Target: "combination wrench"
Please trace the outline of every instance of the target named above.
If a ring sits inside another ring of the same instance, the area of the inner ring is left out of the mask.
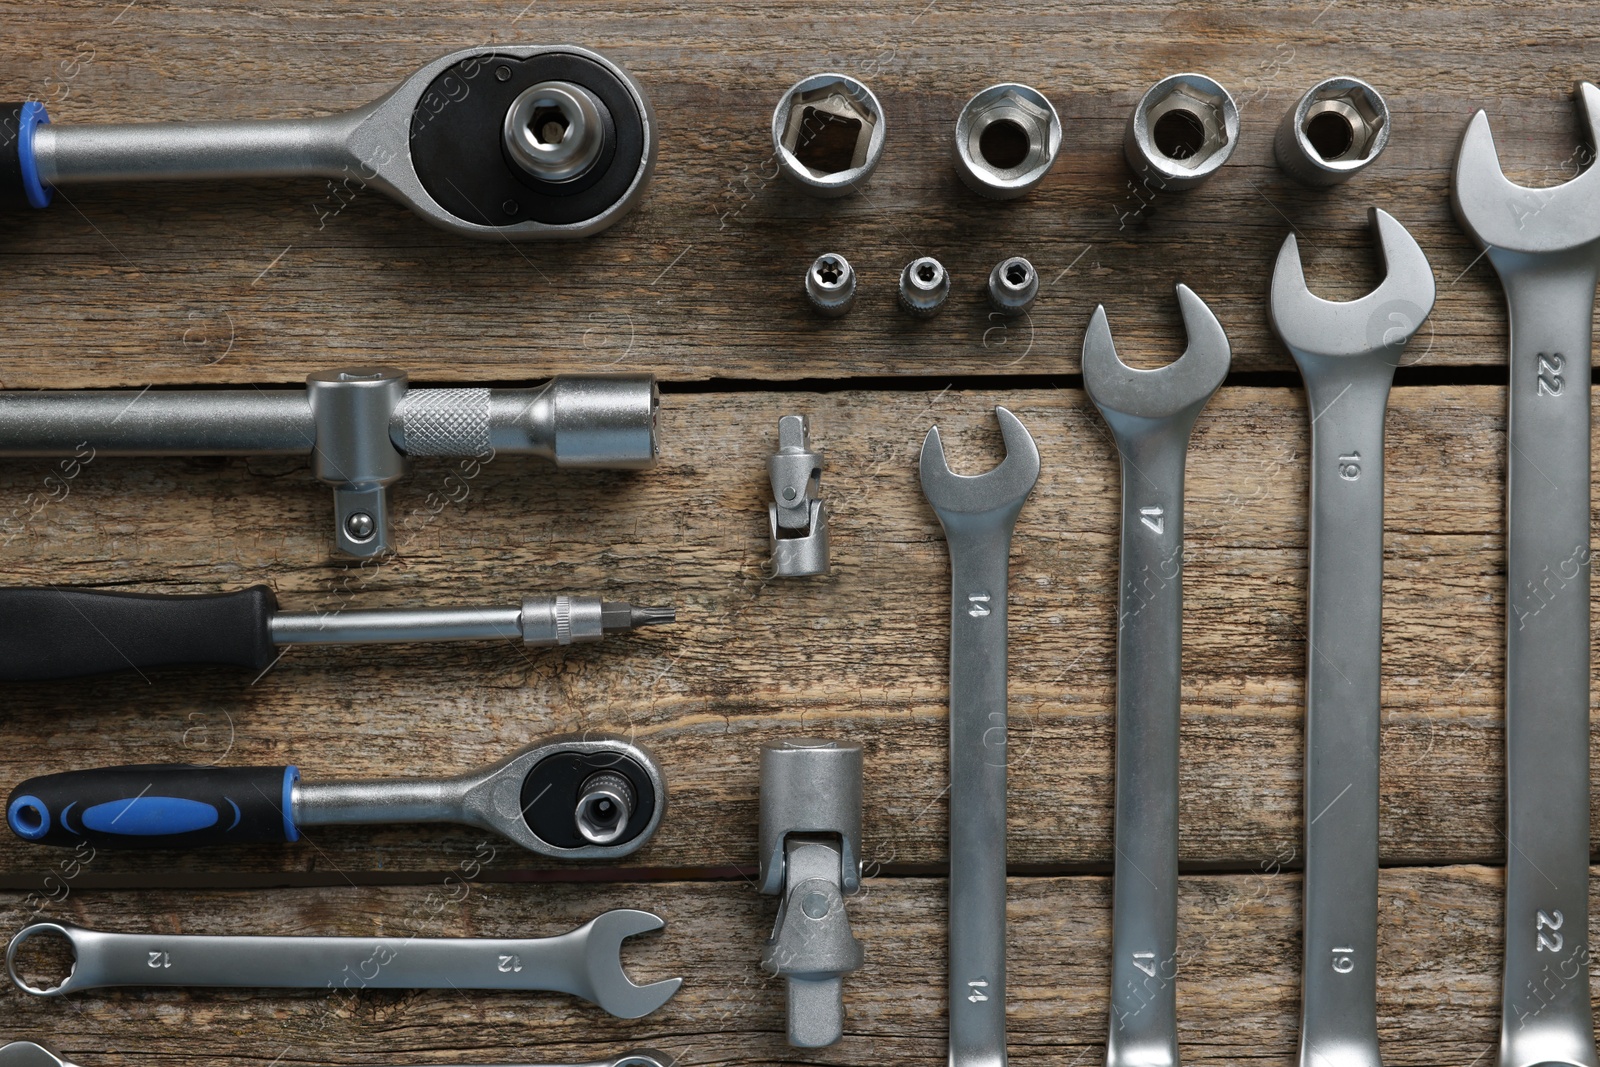
[[[1179,360],[1157,370],[1130,369],[1117,356],[1103,305],[1095,310],[1083,343],[1082,368],[1086,392],[1110,428],[1120,457],[1122,494],[1116,717],[1115,853],[1110,1014],[1106,1067],[1175,1067],[1179,1063],[1176,1020],[1179,740],[1181,702],[1183,509],[1186,454],[1196,418],[1228,374],[1231,352],[1225,332],[1202,299],[1181,283],[1175,289],[1190,343]]]
[[[407,823],[451,823],[485,829],[539,854],[570,860],[615,859],[635,852],[653,835],[663,816],[667,798],[665,779],[647,749],[619,737],[571,734],[552,737],[528,746],[495,763],[454,777],[303,780],[297,766],[231,767],[185,764],[134,765],[63,772],[30,779],[15,787],[6,805],[7,822],[14,834],[25,841],[64,847],[92,846],[125,849],[190,848],[208,845],[298,841],[302,827]]]
[[[21,991],[46,998],[94,988],[125,987],[281,988],[358,990],[364,988],[534,990],[566,993],[592,1003],[617,1018],[638,1018],[661,1008],[680,988],[681,977],[636,986],[621,967],[620,951],[625,938],[663,928],[665,921],[650,912],[622,908],[604,913],[577,929],[554,937],[515,939],[463,938],[277,936],[229,936],[109,933],[58,922],[37,922],[18,931],[7,947],[6,960],[11,979]],[[25,943],[41,935],[65,939],[75,957],[70,973],[55,987],[34,987],[21,975],[16,956]]]
[[[930,428],[920,454],[920,484],[943,529],[951,562],[950,734],[949,1067],[1001,1067],[1005,1064],[1006,854],[1007,596],[1010,546],[1015,522],[1041,471],[1037,446],[1022,423],[1004,407],[995,407],[1006,454],[1000,466],[978,476],[956,475],[947,466],[938,427]]]
[[[378,189],[436,226],[477,239],[518,240],[583,237],[607,228],[639,202],[650,179],[657,153],[657,123],[643,89],[625,69],[596,52],[573,46],[500,45],[470,48],[434,59],[372,104],[341,113],[298,119],[113,124],[53,124],[39,101],[0,104],[0,195],[41,209],[49,204],[54,190],[71,186],[153,180],[229,180],[315,176],[328,179],[326,207],[313,203],[319,230],[364,188]]]
[[[78,1067],[74,1063],[40,1044],[30,1041],[10,1041],[0,1048],[0,1067]],[[573,1067],[672,1067],[675,1061],[670,1055],[654,1049],[645,1048],[632,1050],[604,1060],[587,1062]],[[480,1067],[480,1065],[451,1065],[451,1067]],[[523,1067],[523,1065],[497,1065],[497,1067]]]
[[[1511,184],[1501,171],[1487,116],[1481,109],[1472,117],[1460,144],[1453,179],[1454,209],[1463,228],[1483,249],[1505,289],[1510,324],[1506,554],[1507,586],[1505,715],[1507,790],[1505,929],[1500,1067],[1554,1063],[1597,1067],[1589,976],[1588,869],[1590,850],[1590,544],[1592,311],[1600,263],[1600,176],[1594,167],[1557,187],[1532,189]],[[1577,87],[1577,102],[1591,146],[1600,145],[1600,90],[1586,81]]]
[[[1305,861],[1300,1067],[1379,1067],[1376,997],[1384,422],[1393,375],[1406,344],[1432,309],[1436,286],[1426,256],[1402,225],[1380,209],[1369,215],[1387,271],[1378,289],[1353,302],[1329,302],[1308,292],[1294,233],[1285,238],[1272,275],[1269,310],[1274,329],[1293,357],[1304,381],[1311,421],[1309,573],[1306,681]]]

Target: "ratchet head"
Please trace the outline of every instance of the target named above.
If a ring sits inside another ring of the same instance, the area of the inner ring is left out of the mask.
[[[1452,199],[1460,224],[1482,247],[1529,255],[1553,254],[1593,246],[1600,255],[1600,174],[1593,166],[1561,186],[1531,189],[1511,183],[1502,172],[1486,113],[1479,109],[1470,120],[1459,147],[1452,183]],[[1600,148],[1600,89],[1590,82],[1579,82],[1574,93],[1590,148]]]
[[[620,956],[623,942],[629,937],[661,929],[666,925],[663,919],[649,912],[619,908],[600,915],[575,932],[583,944],[584,973],[587,979],[587,989],[575,992],[615,1017],[632,1019],[644,1016],[660,1008],[673,996],[682,984],[682,978],[673,978],[645,985],[634,984],[622,968]]]
[[[1040,457],[1036,444],[1022,423],[1003,406],[995,409],[1006,451],[1005,458],[999,466],[981,475],[969,476],[956,474],[948,468],[938,427],[931,428],[926,436],[920,456],[920,481],[925,496],[944,524],[959,516],[973,516],[1007,512],[1015,516],[1035,484],[1041,469]]]
[[[1222,327],[1203,300],[1182,283],[1175,287],[1188,338],[1188,347],[1176,361],[1156,370],[1133,369],[1122,362],[1116,353],[1104,306],[1096,306],[1083,343],[1082,366],[1085,388],[1093,402],[1109,418],[1114,415],[1146,420],[1165,420],[1186,411],[1197,413],[1225,379],[1230,363],[1231,349]]]
[[[1296,238],[1292,233],[1286,238],[1276,262],[1271,283],[1269,310],[1274,329],[1299,362],[1306,357],[1361,357],[1381,354],[1390,366],[1398,365],[1400,352],[1431,311],[1435,295],[1435,283],[1429,263],[1415,240],[1400,223],[1382,209],[1372,208],[1369,221],[1377,233],[1379,248],[1387,272],[1384,281],[1370,294],[1350,302],[1331,302],[1311,294],[1305,283]]]

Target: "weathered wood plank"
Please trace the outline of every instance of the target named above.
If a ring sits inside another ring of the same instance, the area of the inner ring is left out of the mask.
[[[84,1067],[161,1067],[177,1058],[287,1063],[583,1062],[646,1043],[674,1052],[683,1064],[944,1062],[945,900],[940,879],[878,878],[848,904],[853,930],[866,944],[866,967],[847,979],[847,1036],[833,1048],[800,1052],[783,1044],[782,985],[759,971],[756,961],[776,908],[745,882],[523,887],[487,885],[212,893],[75,892],[43,914],[103,929],[197,933],[338,933],[368,936],[536,936],[563,931],[612,906],[646,907],[669,919],[664,935],[637,940],[623,957],[637,980],[684,975],[683,990],[659,1012],[630,1024],[556,995],[446,992],[102,991],[51,1001],[0,992],[9,1035],[50,1040]],[[1385,1062],[1411,1065],[1466,1064],[1490,1053],[1499,1033],[1500,873],[1480,867],[1386,870],[1380,881],[1379,1027]],[[1265,869],[1254,874],[1186,876],[1180,886],[1179,1026],[1183,1062],[1193,1064],[1292,1064],[1297,1043],[1299,960],[1298,877]],[[1009,1049],[1013,1062],[1061,1067],[1100,1061],[1106,1026],[1109,879],[1083,876],[1012,879],[1009,892]],[[0,928],[13,931],[27,917],[15,895],[0,906]]]
[[[661,468],[634,476],[561,474],[509,459],[485,466],[463,503],[416,524],[400,558],[376,571],[325,561],[328,496],[296,462],[95,460],[0,553],[7,581],[192,592],[269,581],[289,608],[504,602],[538,590],[590,590],[679,606],[681,624],[565,651],[492,646],[295,650],[259,679],[233,672],[175,670],[6,689],[0,775],[7,787],[31,774],[116,762],[298,763],[306,776],[448,773],[487,762],[546,733],[579,728],[630,732],[654,747],[671,781],[672,807],[657,839],[634,859],[645,867],[724,867],[754,863],[758,743],[804,732],[856,737],[867,746],[867,807],[877,861],[938,864],[945,857],[947,566],[942,538],[916,484],[915,457],[924,430],[937,419],[961,471],[993,462],[993,403],[1007,402],[1038,436],[1046,471],[1018,526],[1012,571],[1010,860],[1017,865],[1109,864],[1118,473],[1109,441],[1080,390],[985,393],[706,394],[666,398]],[[1502,840],[1502,391],[1488,386],[1398,389],[1389,424],[1382,826],[1385,862],[1498,862]],[[1306,418],[1296,389],[1225,388],[1199,422],[1189,464],[1182,846],[1185,862],[1251,866],[1298,847],[1301,820]],[[219,871],[436,871],[450,868],[482,835],[438,827],[314,831],[315,847],[210,851],[179,857],[104,856],[96,875]],[[764,581],[766,457],[780,413],[807,410],[829,461],[823,487],[834,513],[834,576],[816,581]],[[59,857],[4,837],[0,870],[33,884]],[[423,462],[396,495],[400,515],[421,507],[452,468]],[[21,501],[53,468],[36,461],[0,469],[0,500]],[[505,849],[495,867],[549,866]]]
[[[668,378],[1070,373],[1092,306],[1104,301],[1130,352],[1177,350],[1173,280],[1193,282],[1229,328],[1238,369],[1291,369],[1266,324],[1263,295],[1273,255],[1291,223],[1300,235],[1313,285],[1332,298],[1363,292],[1374,272],[1363,215],[1370,204],[1390,209],[1417,234],[1442,285],[1434,322],[1414,356],[1430,365],[1502,363],[1506,333],[1498,286],[1449,213],[1448,169],[1470,109],[1490,107],[1511,173],[1547,185],[1576,171],[1570,84],[1600,66],[1588,4],[1459,3],[1448,9],[1375,3],[1166,4],[1049,2],[979,13],[963,6],[785,3],[684,7],[669,0],[624,5],[476,3],[266,5],[45,3],[8,0],[0,8],[10,44],[0,97],[41,96],[59,123],[299,115],[363,104],[439,53],[481,41],[570,41],[602,49],[637,73],[653,97],[664,131],[657,181],[643,209],[604,237],[575,244],[513,248],[445,236],[370,191],[343,207],[321,181],[71,190],[52,210],[0,216],[0,259],[8,285],[6,387],[299,380],[309,369],[376,359],[433,378],[496,379],[603,366],[655,369]],[[891,129],[886,155],[865,196],[823,204],[797,195],[773,178],[768,123],[780,93],[799,76],[830,67],[863,76],[883,100]],[[1179,195],[1134,192],[1120,154],[1123,121],[1142,90],[1175,70],[1205,70],[1231,88],[1244,107],[1242,142],[1231,163],[1205,188]],[[1020,203],[984,203],[960,187],[948,162],[954,114],[976,89],[1008,78],[1038,85],[1063,115],[1065,148],[1045,184]],[[1312,82],[1336,70],[1366,77],[1389,98],[1394,135],[1384,159],[1348,187],[1303,191],[1276,171],[1270,146],[1277,119]],[[1031,257],[1048,283],[1028,326],[997,332],[978,294],[990,265],[1013,253]],[[851,257],[863,280],[861,307],[843,322],[819,323],[806,308],[797,282],[812,257],[830,248]],[[948,311],[915,327],[892,306],[898,269],[921,252],[942,256],[959,283]]]

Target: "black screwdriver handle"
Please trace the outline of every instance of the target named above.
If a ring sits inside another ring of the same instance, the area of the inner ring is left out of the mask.
[[[292,792],[299,775],[296,767],[217,767],[187,764],[152,764],[70,771],[28,779],[13,790],[7,804],[7,822],[18,838],[42,844],[73,847],[82,842],[118,849],[187,848],[216,844],[296,841],[299,835],[293,816]]]
[[[278,605],[269,587],[258,585],[227,594],[184,596],[104,592],[67,588],[0,588],[0,680],[15,681],[69,678],[123,670],[181,664],[224,664],[261,670],[278,654],[270,635],[270,620]]]

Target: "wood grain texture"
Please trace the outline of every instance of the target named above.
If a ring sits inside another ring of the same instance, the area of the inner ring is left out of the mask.
[[[1490,109],[1509,173],[1532,184],[1552,184],[1576,172],[1571,84],[1600,66],[1586,3],[1395,5],[1383,1],[1267,4],[1043,3],[999,11],[967,3],[694,5],[648,0],[623,5],[486,3],[208,5],[197,2],[4,2],[0,14],[11,35],[0,97],[40,96],[59,123],[306,115],[365,104],[435,55],[479,42],[574,42],[602,49],[642,79],[664,129],[656,182],[641,210],[603,237],[571,244],[514,247],[448,236],[370,191],[341,208],[320,180],[73,189],[50,210],[0,216],[0,260],[9,292],[5,387],[299,381],[308,371],[358,360],[392,364],[431,379],[503,379],[603,366],[652,369],[670,379],[1070,373],[1092,307],[1103,301],[1130,352],[1176,350],[1175,280],[1194,284],[1230,331],[1238,370],[1292,370],[1267,325],[1263,297],[1274,252],[1292,224],[1319,293],[1341,299],[1364,292],[1376,273],[1364,219],[1368,206],[1386,207],[1411,228],[1432,260],[1441,291],[1432,326],[1411,357],[1429,366],[1502,364],[1506,330],[1498,283],[1451,217],[1447,186],[1456,143],[1473,108]],[[884,102],[889,147],[864,196],[814,202],[775,180],[768,129],[772,107],[795,79],[830,67],[864,78]],[[1176,70],[1203,70],[1230,87],[1245,116],[1238,152],[1213,182],[1185,194],[1134,192],[1119,149],[1127,113],[1148,85]],[[1027,81],[1048,95],[1064,120],[1064,149],[1045,183],[1022,202],[986,203],[960,187],[948,160],[955,114],[972,92],[1000,80]],[[1356,73],[1381,88],[1393,111],[1393,141],[1380,161],[1347,187],[1304,191],[1276,171],[1270,143],[1277,120],[1309,85],[1332,72]],[[1013,253],[1030,256],[1047,284],[1028,325],[1001,330],[978,296],[990,265]],[[798,282],[811,259],[829,249],[849,256],[862,277],[861,307],[842,322],[819,322],[806,308]],[[948,310],[918,326],[893,309],[898,269],[923,252],[942,257],[958,283]]]
[[[566,931],[609,907],[647,907],[669,920],[665,933],[633,940],[623,959],[637,981],[684,975],[683,990],[659,1012],[630,1023],[568,998],[550,994],[430,991],[101,990],[47,1002],[7,988],[0,995],[9,1034],[50,1040],[83,1067],[160,1067],[179,1058],[288,1064],[505,1062],[573,1064],[648,1044],[676,1053],[682,1065],[944,1063],[944,886],[934,878],[869,878],[848,906],[853,932],[866,943],[865,968],[846,979],[846,1036],[836,1047],[801,1051],[784,1046],[782,983],[760,972],[756,963],[776,906],[744,881],[531,887],[443,884],[384,889],[323,888],[244,893],[71,892],[39,917],[128,932],[345,934],[364,936],[539,936]],[[1501,876],[1495,869],[1461,866],[1385,871],[1380,881],[1378,1016],[1384,1062],[1409,1065],[1466,1064],[1490,1053],[1498,1039]],[[1270,866],[1249,874],[1187,876],[1181,881],[1177,1001],[1182,1062],[1199,1065],[1294,1063],[1299,1013],[1299,879]],[[1110,885],[1102,876],[1012,878],[1008,892],[1009,1051],[1013,1062],[1059,1067],[1102,1062],[1106,1029]],[[34,909],[12,894],[0,900],[0,929],[18,929]],[[37,981],[59,978],[52,969],[31,972]]]
[[[948,570],[943,539],[918,487],[914,457],[928,425],[942,426],[956,470],[983,469],[998,449],[990,407],[1003,400],[1037,435],[1045,470],[1016,530],[1011,586],[1011,862],[1019,865],[1110,864],[1118,469],[1110,441],[1080,390],[988,393],[715,394],[669,397],[663,408],[663,465],[638,475],[562,473],[509,459],[486,465],[464,501],[416,525],[399,558],[381,569],[321,562],[329,497],[296,462],[96,460],[0,554],[10,581],[193,592],[268,580],[286,607],[312,609],[429,603],[514,603],[530,591],[586,590],[679,606],[680,624],[563,651],[485,645],[293,650],[261,677],[219,669],[160,671],[7,689],[5,780],[86,765],[184,760],[299,764],[305,777],[458,772],[554,731],[595,728],[630,734],[652,746],[671,780],[672,806],[657,839],[633,859],[644,867],[725,867],[755,862],[758,743],[788,734],[846,735],[866,743],[868,816],[876,861],[921,865],[944,861]],[[1382,836],[1384,862],[1497,862],[1502,856],[1503,392],[1493,387],[1425,387],[1395,390],[1388,431]],[[1182,851],[1185,862],[1247,868],[1299,845],[1301,814],[1307,421],[1298,389],[1224,388],[1199,421],[1188,464]],[[313,830],[314,846],[109,857],[96,872],[440,871],[482,837],[441,827]],[[828,462],[823,487],[834,513],[834,576],[814,581],[765,580],[765,457],[784,411],[809,411]],[[7,838],[0,868],[33,883],[55,855]],[[398,515],[416,508],[451,467],[423,462],[398,492]],[[1,499],[19,499],[52,468],[35,461],[0,470]],[[507,849],[495,867],[550,866]]]

